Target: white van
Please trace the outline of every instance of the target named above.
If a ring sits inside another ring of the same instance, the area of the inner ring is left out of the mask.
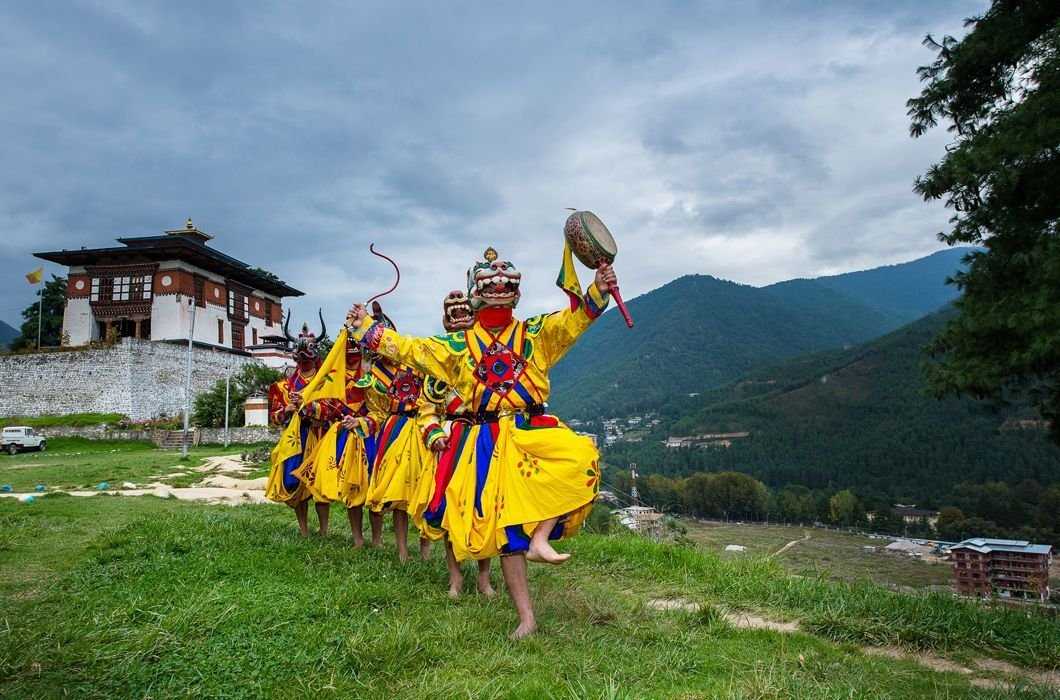
[[[32,427],[24,427],[15,426],[3,428],[2,435],[0,439],[0,449],[6,450],[9,454],[14,455],[23,450],[35,450],[44,451],[46,447],[46,439],[43,435],[36,433]]]

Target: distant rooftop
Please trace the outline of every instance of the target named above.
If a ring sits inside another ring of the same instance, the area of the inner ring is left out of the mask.
[[[244,262],[220,252],[205,244],[214,237],[198,229],[189,218],[183,228],[167,230],[162,235],[118,238],[119,247],[89,248],[34,253],[35,257],[66,266],[88,266],[106,264],[134,262],[155,262],[172,259],[182,260],[278,297],[292,297],[303,296],[303,292],[288,285],[283,281]]]
[[[1047,555],[1051,553],[1052,549],[1051,545],[1033,544],[1025,540],[1015,540],[984,538],[970,538],[953,545],[951,549],[965,548],[982,553],[988,553],[994,551],[1005,551]]]

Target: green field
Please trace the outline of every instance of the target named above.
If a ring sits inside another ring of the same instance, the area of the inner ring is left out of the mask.
[[[724,554],[724,556],[766,556],[781,550],[788,542],[799,541],[775,558],[789,573],[805,576],[820,576],[843,581],[869,580],[884,586],[919,588],[947,588],[951,582],[951,570],[947,563],[931,563],[881,551],[890,541],[819,528],[756,524],[706,523],[682,521],[688,529],[688,537],[709,550],[720,554],[727,544],[746,545],[746,554]],[[865,546],[877,547],[877,552],[868,553],[863,550]]]
[[[397,564],[390,539],[383,550],[352,550],[343,512],[333,508],[331,536],[299,539],[291,513],[281,505],[207,506],[147,497],[49,495],[30,504],[0,498],[0,697],[367,697],[380,694],[390,698],[1044,698],[1058,695],[1038,685],[1024,685],[1019,674],[976,667],[971,660],[986,656],[1038,670],[1060,668],[1060,624],[1042,617],[970,605],[944,595],[902,595],[869,583],[847,583],[820,576],[791,577],[778,562],[759,557],[723,558],[692,544],[655,544],[627,534],[581,536],[561,546],[575,554],[571,564],[556,568],[531,568],[541,633],[521,643],[507,640],[516,618],[506,599],[487,600],[473,594],[449,602],[440,550],[431,561]],[[117,464],[129,474],[173,463],[173,453],[129,449],[66,462],[71,482],[107,478],[108,465]],[[862,645],[901,647],[910,653],[944,654],[969,667],[971,672],[931,670],[915,662],[866,654]],[[737,628],[724,614],[748,609],[774,620],[797,620],[800,632]],[[22,454],[7,461],[5,472],[58,468]],[[688,601],[699,609],[659,611],[651,603],[660,599]]]
[[[90,489],[105,481],[113,488],[119,488],[124,481],[140,484],[151,477],[197,465],[202,457],[229,454],[237,454],[249,447],[241,445],[213,445],[190,448],[188,461],[182,463],[179,451],[158,450],[152,443],[128,441],[95,441],[82,438],[55,438],[48,441],[48,449],[44,452],[27,452],[12,456],[0,453],[0,484],[11,484],[13,491],[32,491],[37,484],[44,484],[47,488],[76,489]],[[187,485],[178,480],[171,485]]]

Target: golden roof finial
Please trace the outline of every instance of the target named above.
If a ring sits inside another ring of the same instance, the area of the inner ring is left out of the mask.
[[[186,221],[186,225],[185,225],[187,230],[194,230],[194,225],[192,221],[191,217],[188,217]]]
[[[487,262],[492,263],[497,259],[498,255],[497,251],[492,247],[488,247],[484,253],[484,258]]]

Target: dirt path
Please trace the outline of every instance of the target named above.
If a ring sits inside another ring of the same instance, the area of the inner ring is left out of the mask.
[[[1022,668],[1008,662],[987,657],[974,659],[966,665],[930,652],[914,652],[891,646],[885,647],[862,646],[861,653],[868,655],[912,662],[935,671],[956,673],[969,676],[969,683],[977,687],[993,689],[1013,689],[1020,682],[1043,686],[1060,691],[1060,671],[1045,671]],[[722,617],[736,629],[762,629],[785,633],[799,632],[798,622],[774,620],[751,612],[721,610]],[[660,598],[647,600],[647,607],[654,610],[667,611],[698,612],[704,607],[700,604],[683,598]],[[796,540],[785,546],[782,550],[802,540]]]
[[[150,477],[150,483],[142,486],[128,482],[120,489],[88,490],[70,489],[57,489],[42,493],[37,492],[19,493],[0,493],[4,497],[16,498],[24,502],[51,493],[64,493],[79,497],[89,497],[101,494],[127,496],[154,496],[162,498],[174,498],[185,501],[197,501],[215,504],[236,505],[248,503],[269,503],[264,494],[267,478],[247,479],[236,478],[253,471],[254,467],[243,462],[238,454],[203,458],[201,466],[189,467],[177,464],[170,473]],[[204,478],[192,487],[174,487],[165,483],[165,479],[186,475],[193,472],[202,474]]]
[[[770,557],[776,557],[782,554],[792,547],[801,542],[804,542],[810,539],[811,535],[808,533],[806,533],[803,538],[791,541],[786,544],[778,550],[770,555]]]

